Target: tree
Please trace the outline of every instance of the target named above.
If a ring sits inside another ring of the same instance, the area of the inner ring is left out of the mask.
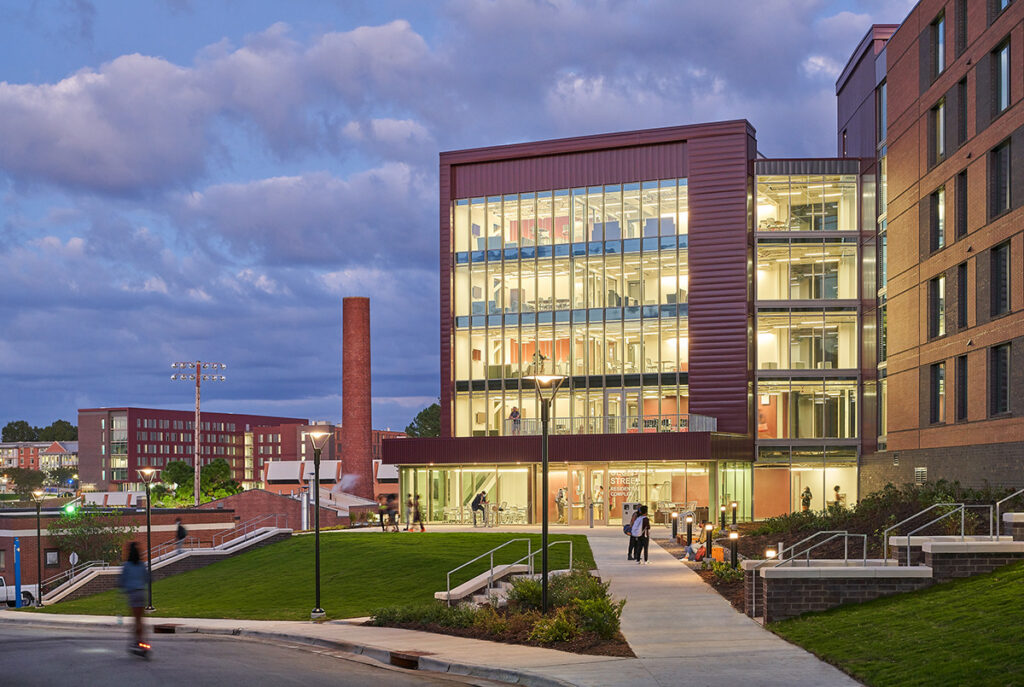
[[[92,507],[84,507],[70,514],[63,512],[57,521],[51,523],[48,528],[49,533],[59,550],[68,555],[73,552],[78,554],[81,561],[101,560],[110,563],[120,562],[125,544],[134,537],[137,527],[125,521],[121,516],[103,513]]]
[[[194,468],[183,461],[171,461],[160,471],[160,479],[163,486],[170,495],[172,484],[178,484],[173,493],[172,501],[186,503],[191,503],[194,491]]]
[[[46,476],[42,471],[23,468],[8,468],[4,472],[10,480],[14,482],[14,492],[24,498],[29,498],[34,490],[41,489],[45,481]]]
[[[54,486],[61,487],[66,489],[72,486],[78,471],[72,467],[68,467],[64,466],[51,469],[47,474],[47,484]]]
[[[212,498],[222,498],[242,491],[241,485],[233,479],[230,466],[225,459],[216,459],[201,468],[200,485],[201,494]]]
[[[411,437],[436,437],[440,435],[440,407],[438,403],[434,403],[419,412],[414,419],[405,429],[405,433]]]
[[[27,422],[22,420],[8,422],[2,429],[2,442],[34,441],[38,441],[38,430]]]
[[[43,428],[35,428],[39,441],[77,441],[78,437],[78,427],[65,420],[61,419],[55,421],[47,427]]]

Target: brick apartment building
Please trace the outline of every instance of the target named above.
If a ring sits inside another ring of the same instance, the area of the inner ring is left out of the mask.
[[[863,493],[890,483],[954,478],[966,484],[1021,485],[1024,469],[1024,248],[1024,3],[1004,0],[922,0],[899,26],[875,26],[861,43],[838,82],[840,153],[868,159],[876,173],[876,232],[867,248],[877,255],[877,271],[865,276],[875,284],[874,318],[865,318],[865,367],[876,370],[865,374],[865,429],[860,478]]]

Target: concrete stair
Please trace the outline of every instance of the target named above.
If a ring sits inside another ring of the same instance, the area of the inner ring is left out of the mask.
[[[489,592],[488,587],[492,582],[505,585],[510,588],[510,584],[502,582],[503,578],[516,574],[527,573],[529,569],[528,565],[518,564],[497,565],[491,570],[486,571],[448,591],[440,591],[435,593],[435,599],[448,602],[459,602],[476,597],[482,596],[486,599]],[[494,591],[493,586],[490,591]]]

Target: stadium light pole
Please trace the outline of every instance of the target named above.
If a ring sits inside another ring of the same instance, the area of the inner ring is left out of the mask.
[[[542,485],[541,489],[542,509],[542,540],[541,544],[542,572],[542,610],[545,614],[548,609],[548,531],[549,527],[548,518],[548,486],[549,444],[548,439],[549,431],[550,407],[559,388],[565,379],[562,375],[551,374],[551,375],[538,374],[523,377],[533,380],[541,409],[542,441]],[[572,560],[568,565],[572,568]]]
[[[171,380],[195,381],[195,413],[193,437],[194,441],[194,506],[200,506],[200,401],[201,381],[226,381],[226,377],[216,371],[226,369],[226,365],[222,363],[197,361],[190,362],[175,362],[171,364],[172,369],[183,371],[171,375]]]

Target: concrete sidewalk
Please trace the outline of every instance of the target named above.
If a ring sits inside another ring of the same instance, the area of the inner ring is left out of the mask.
[[[628,677],[667,687],[671,685],[749,685],[790,687],[799,686],[850,686],[859,684],[849,676],[802,649],[783,640],[732,607],[730,603],[701,580],[699,576],[655,543],[650,544],[650,565],[642,566],[625,558],[629,539],[619,531],[617,536],[590,536],[589,541],[602,579],[611,583],[613,597],[627,599],[622,618],[622,632],[638,658],[630,661]],[[601,666],[580,665],[571,667],[553,667],[546,673],[580,684],[598,686],[624,684],[625,673],[602,671]]]

